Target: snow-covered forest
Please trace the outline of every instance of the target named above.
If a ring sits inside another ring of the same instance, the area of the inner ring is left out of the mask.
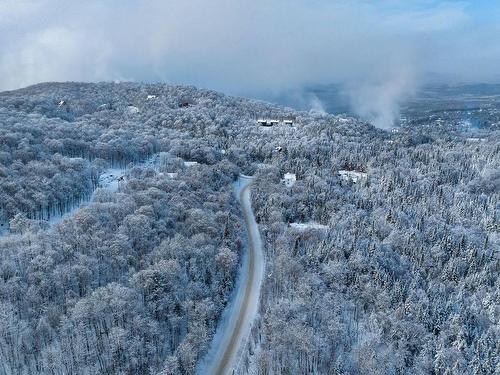
[[[242,215],[232,186],[239,173],[254,175],[253,206],[264,244],[266,271],[261,297],[260,313],[240,371],[261,374],[492,374],[500,371],[500,200],[500,132],[493,129],[482,131],[479,141],[455,129],[422,127],[402,128],[397,132],[382,131],[353,118],[292,110],[253,100],[230,97],[192,87],[128,83],[112,84],[48,83],[0,94],[0,342],[0,374],[191,374],[207,350],[235,282],[245,240]],[[126,170],[116,192],[98,188],[99,177],[112,167]],[[270,128],[258,125],[258,118],[294,119],[292,124],[280,122]],[[365,176],[354,181],[343,178],[339,171],[361,172]],[[297,176],[291,187],[282,183],[286,172]],[[51,217],[64,216],[62,221],[52,224]],[[155,165],[143,162],[155,156]],[[93,197],[78,209],[73,208]]]

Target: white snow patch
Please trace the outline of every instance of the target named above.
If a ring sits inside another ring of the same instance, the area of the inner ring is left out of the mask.
[[[125,167],[123,168],[110,168],[108,169],[100,175],[98,183],[96,187],[89,195],[82,197],[82,199],[71,208],[63,214],[56,214],[51,216],[47,222],[51,226],[60,222],[66,217],[73,214],[78,210],[93,201],[97,189],[104,189],[110,192],[118,192],[119,184],[126,182],[125,173],[129,168]],[[159,159],[159,154],[155,154],[144,161],[135,165],[142,167],[150,167],[156,170]],[[0,237],[13,235],[9,233],[7,220],[0,215]],[[171,178],[177,178],[177,173],[166,173]]]
[[[290,223],[289,226],[294,229],[301,231],[303,231],[311,229],[325,230],[329,228],[329,226],[321,224],[314,222],[310,222],[306,223]]]
[[[124,174],[126,169],[127,168],[113,168],[108,170],[99,177],[98,187],[105,189],[112,192],[117,192],[120,182],[124,182],[125,178]]]
[[[140,112],[139,108],[135,106],[130,105],[126,107],[128,108],[127,109],[128,113],[132,114],[136,114]]]
[[[292,173],[285,173],[283,181],[287,187],[291,187],[295,184],[296,180],[296,174]]]
[[[55,215],[51,217],[48,221],[51,226],[60,222],[67,216],[73,214],[78,210],[89,203],[93,201],[97,188],[104,189],[111,192],[116,192],[119,186],[120,180],[124,181],[124,173],[127,168],[111,168],[107,170],[107,171],[100,175],[97,187],[88,198],[82,200],[68,211],[61,215]]]
[[[272,166],[272,164],[266,163],[259,163],[254,165],[256,166],[256,169],[260,170],[264,170],[268,168],[271,168]]]
[[[70,210],[61,215],[54,215],[47,221],[51,226],[60,222],[66,217],[73,214],[78,210],[93,201],[97,189],[103,189],[110,192],[117,192],[119,187],[120,183],[125,183],[126,179],[125,175],[128,168],[124,167],[122,168],[110,168],[108,169],[100,175],[96,189],[87,197],[82,199],[79,203],[74,205]],[[154,154],[145,161],[137,164],[137,166],[154,168],[156,163],[159,158],[159,154]]]
[[[199,163],[195,161],[184,161],[184,165],[187,167],[191,167],[196,165]]]

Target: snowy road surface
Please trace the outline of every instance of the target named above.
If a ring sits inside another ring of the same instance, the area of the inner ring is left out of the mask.
[[[240,357],[250,333],[253,322],[258,312],[260,289],[264,272],[264,260],[260,235],[251,206],[250,194],[251,178],[241,175],[235,187],[242,207],[247,234],[247,251],[243,259],[241,270],[236,286],[233,298],[224,312],[219,326],[207,356],[198,370],[198,374],[231,374],[238,367]]]

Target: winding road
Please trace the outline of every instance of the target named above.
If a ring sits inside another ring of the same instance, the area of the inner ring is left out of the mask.
[[[240,176],[235,188],[242,208],[247,234],[247,251],[242,263],[241,272],[236,285],[235,294],[222,317],[220,325],[213,340],[211,348],[207,355],[203,369],[198,371],[199,373],[216,375],[231,374],[238,368],[242,351],[245,347],[254,320],[258,312],[260,289],[264,272],[264,260],[261,239],[252,209],[250,197],[251,177]]]

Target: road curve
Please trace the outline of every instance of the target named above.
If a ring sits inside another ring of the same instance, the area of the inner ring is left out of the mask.
[[[241,175],[236,187],[244,217],[248,241],[247,246],[247,252],[244,257],[240,276],[237,283],[235,295],[225,318],[225,322],[220,326],[213,343],[207,359],[208,364],[203,373],[216,375],[231,374],[237,369],[242,349],[249,335],[252,324],[258,312],[260,291],[264,270],[264,260],[260,235],[251,206],[250,194],[251,178]]]

